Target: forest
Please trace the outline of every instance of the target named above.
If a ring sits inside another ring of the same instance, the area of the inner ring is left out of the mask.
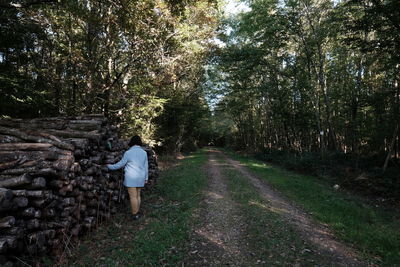
[[[396,0],[388,1],[359,1],[355,0],[341,1],[249,1],[250,11],[225,21],[229,30],[221,34],[225,46],[213,55],[216,62],[210,83],[222,97],[215,110],[217,139],[220,143],[258,153],[260,158],[279,163],[291,169],[323,175],[334,175],[342,177],[342,182],[353,188],[370,188],[372,193],[388,194],[393,197],[399,194],[399,127],[400,93],[399,88],[400,2]]]
[[[75,265],[90,266],[91,256],[101,266],[125,266],[134,262],[140,266],[162,266],[184,262],[194,266],[206,258],[211,266],[233,261],[233,265],[253,266],[268,263],[272,266],[298,266],[311,263],[326,266],[337,260],[341,266],[393,266],[400,261],[398,232],[400,187],[400,0],[3,0],[0,4],[0,263],[7,261],[34,264],[33,258],[60,247],[56,264],[67,264],[66,254]],[[144,209],[150,219],[142,229],[129,223],[128,230],[140,233],[136,238],[150,242],[119,255],[128,246],[109,249],[115,262],[106,264],[96,253],[103,253],[89,243],[87,252],[75,252],[72,238],[99,228],[99,234],[88,239],[105,247],[114,246],[115,236],[124,236],[126,217],[116,209],[127,195],[122,189],[121,173],[110,173],[105,164],[115,163],[123,154],[128,138],[140,134],[150,163],[150,184],[145,192]],[[221,249],[193,238],[188,231],[224,234],[234,240]],[[252,246],[260,256],[234,258],[245,250]],[[191,215],[200,217],[210,229],[198,228]],[[304,208],[304,212],[279,195],[276,189]],[[323,233],[327,224],[340,242]],[[102,233],[100,222],[111,218],[111,224]],[[29,257],[20,259],[14,255],[27,250]],[[235,229],[245,217],[248,228]],[[286,210],[287,214],[278,214],[277,210]],[[202,197],[206,187],[210,194]],[[313,236],[324,245],[314,243]],[[7,251],[13,251],[12,256],[5,256]]]
[[[223,2],[210,0],[164,1],[71,1],[3,1],[0,7],[0,90],[0,117],[23,118],[80,115],[94,113],[103,114],[118,125],[122,135],[126,137],[138,132],[150,144],[167,153],[190,151],[210,143],[256,154],[261,158],[285,165],[289,168],[321,175],[337,174],[346,178],[347,186],[373,189],[373,193],[388,193],[393,197],[400,192],[399,171],[399,123],[400,13],[398,0],[335,0],[260,0],[244,1],[249,10],[232,16],[223,11]]]

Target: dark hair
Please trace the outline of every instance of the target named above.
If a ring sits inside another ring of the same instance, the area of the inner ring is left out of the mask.
[[[140,137],[137,135],[136,135],[132,137],[129,142],[129,146],[133,146],[135,145],[142,146],[142,142]]]

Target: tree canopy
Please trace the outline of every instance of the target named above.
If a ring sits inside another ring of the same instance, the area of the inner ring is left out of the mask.
[[[212,39],[218,24],[218,7],[216,2],[207,0],[177,1],[150,0],[142,1],[103,1],[81,0],[53,1],[30,1],[7,1],[0,7],[0,85],[2,92],[0,102],[0,115],[15,117],[30,117],[60,115],[73,115],[85,113],[102,113],[120,125],[123,133],[128,136],[140,132],[148,142],[162,142],[172,149],[179,149],[183,144],[176,140],[180,135],[191,140],[197,123],[208,110],[199,87],[202,79],[203,63],[209,53]]]
[[[399,132],[400,90],[398,85],[400,60],[399,48],[400,34],[398,0],[247,0],[249,11],[230,16],[222,16],[221,2],[209,0],[148,0],[144,1],[110,0],[101,1],[83,0],[52,1],[26,0],[2,2],[0,12],[0,85],[2,92],[0,102],[0,116],[25,117],[103,113],[118,125],[125,137],[139,132],[147,142],[161,144],[168,151],[176,152],[209,143],[229,145],[254,152],[283,151],[297,155],[316,152],[322,159],[333,152],[354,157],[356,168],[360,157],[374,158],[374,166],[384,170],[391,166],[396,166],[399,155]]]

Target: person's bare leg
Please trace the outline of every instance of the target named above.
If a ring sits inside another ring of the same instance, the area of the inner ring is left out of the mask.
[[[137,214],[139,210],[140,201],[138,199],[138,191],[136,187],[127,187],[130,199],[131,208],[132,212],[133,215]]]
[[[137,193],[138,207],[138,212],[140,210],[141,200],[141,188],[137,188]]]

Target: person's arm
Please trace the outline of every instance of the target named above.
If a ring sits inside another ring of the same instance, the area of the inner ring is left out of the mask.
[[[148,159],[147,154],[146,152],[145,161],[145,181],[147,184],[148,180]]]
[[[108,169],[111,170],[117,170],[125,166],[127,162],[127,154],[126,151],[122,159],[118,162],[114,164],[111,164],[107,165]]]

